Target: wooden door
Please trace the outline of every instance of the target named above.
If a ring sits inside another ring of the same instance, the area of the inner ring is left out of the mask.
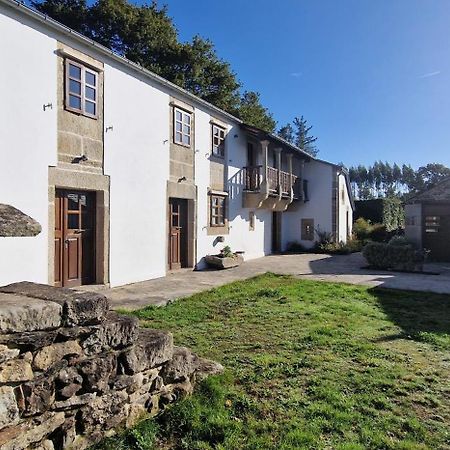
[[[175,270],[187,266],[187,200],[174,198],[169,199],[169,212],[170,216],[169,233],[169,266],[170,270]]]
[[[252,166],[256,166],[257,162],[256,159],[256,155],[253,143],[249,143],[251,142],[247,143],[247,166],[254,167]]]
[[[95,282],[95,193],[57,190],[55,201],[55,286],[74,287]]]
[[[281,252],[281,212],[273,212],[272,217],[272,253],[277,253]]]

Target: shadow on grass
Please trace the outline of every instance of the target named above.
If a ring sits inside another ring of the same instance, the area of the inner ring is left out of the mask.
[[[406,291],[387,289],[378,287],[368,290],[376,298],[385,313],[394,324],[401,328],[403,334],[393,335],[392,339],[408,337],[415,340],[427,342],[450,348],[450,295],[411,291]]]

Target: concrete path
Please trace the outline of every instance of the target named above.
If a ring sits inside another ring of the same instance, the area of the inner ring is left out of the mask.
[[[273,255],[249,261],[236,268],[220,271],[200,271],[184,270],[172,273],[165,277],[101,291],[110,299],[114,308],[138,309],[148,305],[162,306],[173,300],[206,290],[234,281],[251,277],[268,272],[280,274],[290,274],[300,278],[384,287],[389,288],[424,291],[450,294],[450,264],[428,265],[425,270],[441,273],[438,275],[431,275],[400,273],[360,269],[366,265],[363,257],[359,254],[336,256],[313,254],[303,254],[299,255]]]

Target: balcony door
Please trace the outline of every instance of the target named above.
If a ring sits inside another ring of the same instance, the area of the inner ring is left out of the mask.
[[[55,197],[55,239],[54,278],[55,286],[62,287],[74,287],[86,284],[92,284],[95,280],[95,193],[79,191],[57,190]]]

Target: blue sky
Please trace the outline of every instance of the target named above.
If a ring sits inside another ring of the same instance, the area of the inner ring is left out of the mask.
[[[230,63],[246,89],[260,91],[263,101],[281,125],[302,113],[313,126],[322,158],[351,165],[361,163],[369,164],[378,159],[401,163],[410,163],[414,168],[429,162],[439,162],[450,166],[450,0],[229,0],[222,2],[199,0],[163,0],[160,4],[166,3],[183,40],[190,39],[195,33],[210,38],[215,44],[219,55]]]

